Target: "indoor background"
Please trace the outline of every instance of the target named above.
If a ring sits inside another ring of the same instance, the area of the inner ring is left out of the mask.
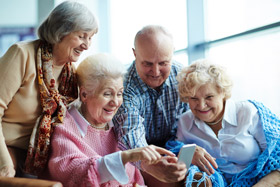
[[[89,50],[83,54],[78,63],[88,55],[100,52],[109,52],[118,57],[124,64],[129,65],[134,59],[132,51],[135,33],[145,25],[152,24],[164,25],[173,35],[175,43],[175,59],[187,66],[194,60],[206,57],[226,67],[234,81],[233,100],[242,100],[249,99],[261,101],[280,117],[280,10],[280,0],[274,0],[79,0],[90,8],[99,20],[100,29],[97,35],[93,37],[93,43]],[[63,0],[0,0],[0,57],[16,41],[36,39],[36,28],[54,7]]]

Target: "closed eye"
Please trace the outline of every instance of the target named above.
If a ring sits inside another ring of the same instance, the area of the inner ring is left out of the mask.
[[[120,96],[123,96],[123,91],[119,91],[117,94],[118,98]]]
[[[209,95],[211,96],[207,96],[206,99],[208,99],[208,100],[213,98],[215,96]]]
[[[162,66],[166,66],[170,64],[168,61],[162,61],[164,62],[160,62],[159,65]]]
[[[112,94],[110,92],[106,92],[105,91],[104,96],[110,96]]]
[[[150,67],[154,64],[153,63],[145,61],[144,63],[143,61],[143,65],[149,67]]]

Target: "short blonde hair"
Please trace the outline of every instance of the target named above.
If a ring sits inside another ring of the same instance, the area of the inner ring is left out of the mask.
[[[183,68],[180,73],[176,77],[178,81],[178,86],[180,97],[183,102],[188,102],[188,97],[190,97],[194,96],[199,88],[204,85],[210,83],[216,85],[217,89],[219,93],[223,92],[225,95],[225,99],[227,99],[231,97],[231,92],[233,84],[233,83],[229,76],[226,72],[225,68],[219,65],[211,63],[209,60],[203,59],[199,59],[201,60],[194,61],[190,66],[186,67]]]
[[[119,78],[123,78],[125,73],[126,73],[126,70],[124,66],[118,59],[111,55],[104,53],[98,53],[100,54],[91,55],[81,62],[77,68],[77,72],[79,88],[81,86],[85,88],[87,92],[94,92],[98,87],[101,81],[101,80],[106,79],[104,80],[111,78],[115,79]]]

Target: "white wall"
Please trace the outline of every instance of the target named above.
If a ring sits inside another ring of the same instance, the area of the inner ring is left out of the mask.
[[[34,27],[36,31],[36,29],[54,7],[55,6],[64,1],[65,0],[0,0],[0,28],[11,28],[17,27],[22,28],[27,28]],[[104,13],[107,12],[99,8],[101,3],[107,2],[107,0],[76,0],[86,5],[95,15],[98,19],[102,16],[103,20],[101,21],[107,24],[100,24],[100,28],[98,34],[93,37],[92,45],[89,50],[84,52],[76,65],[88,55],[96,53],[102,46],[102,52],[111,52],[104,47],[109,46],[109,39],[106,43],[104,39],[108,38],[107,26],[105,26],[109,24],[104,19]],[[16,42],[20,39],[18,35],[13,33],[9,34],[5,34],[5,37],[1,37],[1,29],[0,30],[0,57],[5,53],[9,46]]]
[[[37,24],[37,0],[0,0],[0,26],[33,26]]]

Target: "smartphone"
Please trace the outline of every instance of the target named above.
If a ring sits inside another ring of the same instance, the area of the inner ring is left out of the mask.
[[[179,152],[178,157],[178,162],[182,162],[186,164],[187,169],[189,169],[190,166],[192,161],[193,155],[195,150],[196,144],[187,144],[183,146],[182,146]]]

